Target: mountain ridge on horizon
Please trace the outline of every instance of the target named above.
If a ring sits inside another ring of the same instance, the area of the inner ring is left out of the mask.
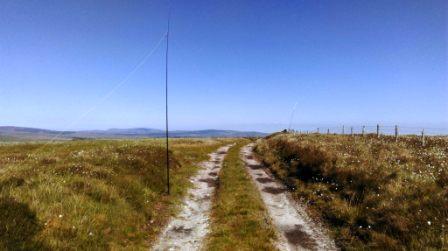
[[[8,126],[0,126],[0,137],[11,139],[26,140],[35,140],[58,139],[65,140],[81,138],[93,139],[97,138],[112,139],[116,138],[120,139],[131,138],[158,138],[165,137],[165,131],[160,129],[139,127],[133,128],[111,128],[103,130],[54,130],[30,127]],[[254,131],[225,130],[215,129],[205,129],[201,130],[176,130],[170,131],[170,137],[176,138],[183,137],[191,138],[196,137],[200,138],[207,137],[260,137],[268,134],[265,133]]]

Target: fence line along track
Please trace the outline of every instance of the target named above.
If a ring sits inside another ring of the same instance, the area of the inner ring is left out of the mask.
[[[296,134],[308,134],[312,133],[317,134],[335,135],[364,136],[368,134],[374,134],[378,139],[382,136],[394,136],[397,142],[401,136],[419,136],[422,145],[424,146],[426,142],[426,137],[431,135],[434,136],[448,135],[448,128],[422,127],[401,126],[397,125],[383,125],[377,124],[375,125],[366,125],[348,126],[346,125],[329,127],[321,126],[311,130],[309,126],[307,129],[289,129],[288,132]]]

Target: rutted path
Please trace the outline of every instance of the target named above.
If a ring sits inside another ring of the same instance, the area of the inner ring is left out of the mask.
[[[337,250],[335,244],[307,215],[303,207],[294,201],[288,193],[284,185],[274,179],[258,161],[253,158],[253,143],[242,148],[241,153],[243,159],[246,165],[246,168],[256,185],[267,208],[270,216],[279,234],[279,239],[277,244],[278,250]]]
[[[190,179],[194,186],[189,190],[187,195],[183,202],[182,209],[180,213],[170,221],[168,225],[162,233],[158,241],[152,250],[198,250],[202,247],[202,242],[209,230],[209,214],[211,207],[211,199],[216,186],[219,172],[221,168],[225,156],[231,145],[219,148],[216,152],[210,154],[210,160],[201,163],[201,168],[195,176]]]

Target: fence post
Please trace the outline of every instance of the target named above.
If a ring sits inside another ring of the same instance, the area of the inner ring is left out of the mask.
[[[330,133],[330,130],[328,128],[327,130],[327,135],[331,134]]]
[[[343,125],[342,128],[342,133],[344,136],[345,132],[345,125]]]
[[[421,136],[421,141],[423,148],[425,145],[425,140],[424,129],[422,129]]]
[[[364,138],[365,132],[365,126],[362,126],[362,135]]]
[[[350,133],[352,137],[353,135],[353,127],[350,127]]]
[[[398,125],[395,125],[395,140],[397,143],[398,139]]]
[[[377,126],[376,130],[377,138],[381,137],[380,136],[380,128],[379,130],[380,127],[378,123]]]

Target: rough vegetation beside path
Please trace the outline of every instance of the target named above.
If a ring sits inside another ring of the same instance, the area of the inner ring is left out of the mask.
[[[372,135],[365,136],[317,135],[302,135],[280,134],[258,141],[256,150],[262,160],[269,166],[273,173],[292,189],[296,199],[304,201],[313,215],[324,220],[331,229],[337,243],[342,249],[361,249],[365,248],[395,250],[409,249],[413,250],[432,249],[448,249],[448,137],[429,137],[424,148],[417,137],[403,137],[397,143],[393,137],[382,137],[378,139]]]
[[[241,152],[241,156],[245,163],[246,168],[258,190],[270,216],[272,223],[276,230],[278,239],[275,244],[278,249],[284,251],[311,250],[337,250],[334,241],[328,237],[327,232],[321,225],[313,221],[308,215],[302,204],[297,202],[292,199],[288,190],[283,184],[273,177],[269,170],[254,157],[253,150],[253,143],[242,148]]]
[[[40,143],[23,143],[0,146],[0,250],[7,250],[111,250],[120,250],[126,248],[132,250],[148,249],[148,240],[154,239],[156,235],[164,226],[168,218],[172,214],[190,186],[189,177],[197,171],[197,163],[208,158],[207,154],[230,141],[225,140],[187,139],[171,139],[172,193],[170,197],[165,195],[165,152],[162,140],[94,140],[61,142],[48,144]]]
[[[165,229],[162,233],[157,243],[152,249],[153,251],[178,250],[199,250],[203,247],[204,239],[209,231],[210,225],[209,217],[211,205],[211,197],[212,197],[218,182],[218,175],[222,166],[222,163],[229,149],[233,145],[228,145],[219,148],[218,150],[210,154],[210,159],[198,164],[200,167],[199,171],[190,179],[192,186],[183,200],[181,204],[181,211],[174,217],[170,221]]]
[[[241,147],[250,142],[247,140],[241,140],[237,145],[230,150],[224,162],[219,178],[218,188],[213,199],[213,206],[211,215],[212,227],[206,246],[205,250],[276,250],[273,244],[274,243],[275,233],[271,225],[264,205],[257,190],[252,182],[250,177],[245,171],[244,164],[240,158],[240,151]]]

